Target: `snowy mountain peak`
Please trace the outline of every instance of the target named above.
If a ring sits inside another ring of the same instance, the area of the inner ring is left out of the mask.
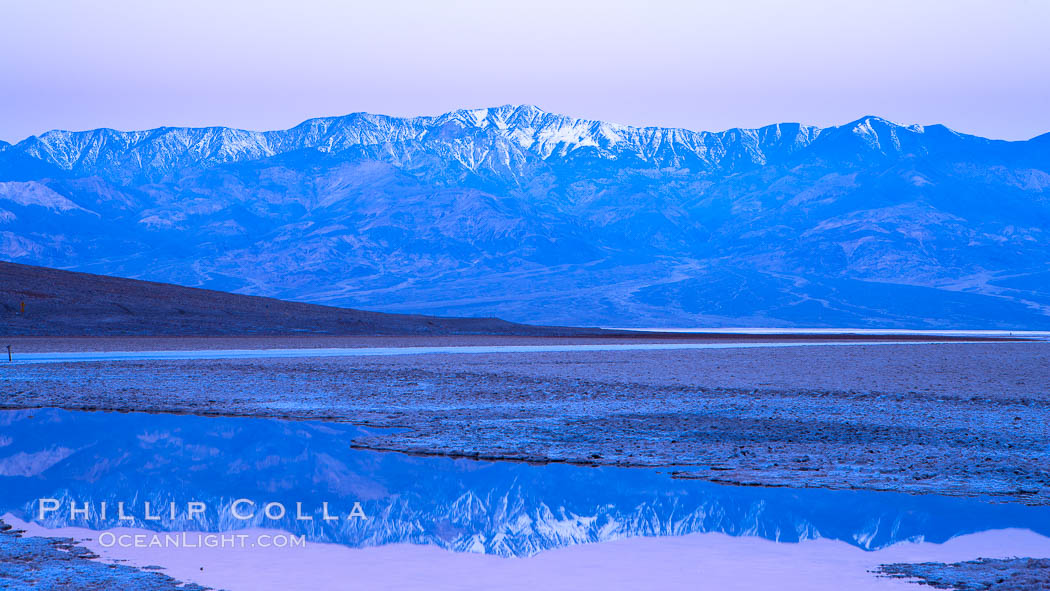
[[[508,104],[497,107],[483,108],[455,111],[436,118],[438,120],[445,118],[455,118],[472,123],[476,126],[482,128],[492,126],[502,129],[509,127],[532,125],[538,119],[552,114],[546,112],[532,105],[512,105]],[[554,117],[564,117],[558,115]]]
[[[825,129],[793,123],[781,123],[754,129],[735,128],[721,132],[701,132],[678,128],[637,127],[552,113],[534,106],[509,104],[494,107],[458,110],[440,115],[408,118],[360,112],[341,116],[309,119],[290,129],[262,132],[222,127],[185,128],[170,127],[128,132],[106,129],[77,132],[55,130],[23,140],[11,148],[78,175],[100,174],[111,179],[161,179],[185,169],[258,160],[288,152],[307,149],[334,154],[364,150],[378,159],[405,165],[433,155],[458,164],[475,173],[512,174],[523,167],[580,158],[642,163],[655,167],[684,167],[698,171],[735,170],[749,166],[764,166],[791,156],[834,130],[860,140],[870,150],[885,154],[901,152],[902,136],[924,132],[921,126],[904,127],[871,115],[841,127]]]

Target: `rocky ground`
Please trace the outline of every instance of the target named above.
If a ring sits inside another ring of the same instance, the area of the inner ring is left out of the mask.
[[[398,428],[351,444],[356,446],[405,452],[547,462],[675,466],[679,477],[752,485],[867,489],[988,497],[1007,502],[1050,504],[1050,343],[930,344],[798,348],[446,355],[442,354],[384,357],[107,362],[0,366],[0,408],[48,407],[327,419]]]
[[[922,584],[938,589],[950,589],[958,591],[1036,591],[1050,589],[1050,560],[1044,559],[1018,558],[1014,559],[985,559],[949,564],[938,563],[896,564],[881,565],[879,574],[897,578],[913,579]]]
[[[116,564],[106,564],[92,560],[98,557],[68,538],[23,537],[19,531],[0,521],[0,589],[25,590],[76,591],[207,591],[205,587],[193,584],[185,584],[162,573]]]

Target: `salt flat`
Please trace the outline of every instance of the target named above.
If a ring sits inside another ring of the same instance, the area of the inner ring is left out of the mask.
[[[674,467],[678,477],[754,485],[879,490],[990,497],[1006,501],[1042,504],[1050,503],[1050,399],[1050,343],[1006,342],[754,348],[705,348],[642,350],[576,350],[380,356],[217,359],[122,360],[4,366],[0,375],[1,407],[141,411],[334,420],[380,427],[399,427],[355,441],[359,447],[427,455],[604,465]],[[486,347],[484,339],[455,342]],[[191,338],[185,348],[203,349]]]
[[[19,353],[17,361],[10,361],[17,364],[38,363],[142,360],[192,360],[363,357],[409,355],[509,354],[638,351],[672,351],[714,349],[755,349],[797,347],[861,346],[912,346],[957,343],[995,345],[997,341],[883,341],[844,341],[820,342],[749,342],[745,341],[722,343],[717,342],[697,343],[666,342],[658,343],[582,343],[515,345],[400,346],[396,347],[253,349],[182,349],[178,350],[42,352]]]

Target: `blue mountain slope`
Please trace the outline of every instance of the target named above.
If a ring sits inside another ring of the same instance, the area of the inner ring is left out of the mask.
[[[826,130],[791,123],[714,133],[624,126],[548,113],[530,106],[506,106],[407,119],[365,114],[309,120],[289,130],[260,132],[215,128],[164,128],[140,132],[49,132],[0,149],[0,255],[7,260],[377,310],[502,317],[527,322],[630,325],[730,325],[1050,328],[1050,134],[1025,142],[1004,142],[960,134],[941,126],[901,126],[872,116]]]

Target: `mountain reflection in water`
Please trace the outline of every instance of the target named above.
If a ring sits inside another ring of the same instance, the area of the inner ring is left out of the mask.
[[[349,443],[369,429],[338,423],[131,413],[76,412],[46,409],[0,412],[0,510],[50,527],[75,526],[99,529],[134,527],[163,531],[226,531],[248,527],[279,529],[306,535],[307,539],[358,547],[397,543],[430,544],[453,550],[521,557],[568,545],[639,536],[662,536],[706,532],[758,536],[787,543],[817,537],[840,540],[869,550],[908,540],[940,542],[965,533],[1013,527],[1050,535],[1050,508],[985,502],[969,499],[873,492],[724,486],[700,481],[671,479],[668,470],[490,462],[354,450]],[[60,500],[59,508],[38,519],[41,498]],[[254,517],[239,521],[230,512],[232,502],[244,498],[237,511]],[[89,509],[88,517],[70,514],[70,502]],[[203,503],[207,509],[190,517],[188,503]],[[367,519],[349,516],[357,502]],[[118,502],[132,521],[117,520]],[[272,515],[285,514],[279,519],[268,519],[263,510],[270,502]],[[158,519],[146,519],[145,502]],[[101,502],[108,504],[105,519],[101,514]]]

